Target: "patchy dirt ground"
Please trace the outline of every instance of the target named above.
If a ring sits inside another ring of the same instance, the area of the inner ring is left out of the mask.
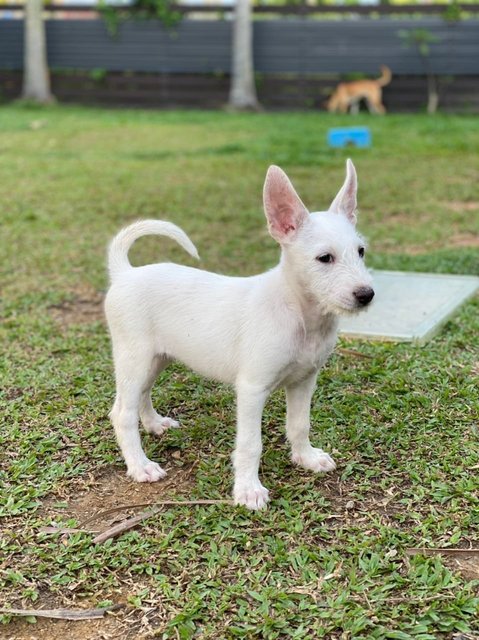
[[[448,566],[454,571],[461,573],[467,580],[479,580],[479,554],[475,553],[468,556],[467,551],[464,553],[459,553],[450,555],[447,561]]]
[[[472,211],[474,212],[479,211],[479,202],[475,201],[462,201],[458,200],[456,201],[448,201],[446,204],[447,208],[451,209],[452,211],[461,213],[462,212],[467,212]]]
[[[102,640],[119,639],[126,640],[130,638],[138,637],[121,618],[124,614],[109,614],[103,619],[99,620],[77,621],[51,620],[38,618],[36,624],[32,624],[24,620],[18,620],[11,623],[3,630],[5,640]]]
[[[65,328],[74,324],[87,324],[93,322],[104,320],[104,316],[103,303],[105,294],[89,287],[73,291],[70,299],[49,307],[51,315],[59,325]]]
[[[66,489],[65,495],[57,495],[44,502],[42,515],[50,519],[53,525],[57,518],[74,518],[79,522],[79,526],[95,532],[103,531],[129,516],[137,514],[151,505],[162,500],[183,500],[189,496],[194,474],[195,464],[184,467],[174,467],[166,465],[168,476],[159,483],[137,483],[126,476],[124,469],[115,468],[94,476],[90,475],[78,486],[78,491],[73,497],[70,492],[72,488]],[[58,508],[58,500],[68,501],[68,509]]]
[[[479,245],[479,238],[476,233],[462,230],[458,225],[452,224],[450,235],[447,239],[447,248],[451,249],[458,248],[477,248]],[[407,246],[400,250],[399,253],[404,253],[408,255],[418,255],[444,248],[444,241],[439,242],[432,240],[416,244],[409,242]],[[456,200],[442,203],[451,213],[460,214],[467,214],[470,216],[479,212],[479,202],[475,201],[454,201]],[[377,252],[383,251],[387,253],[395,253],[398,251],[396,242],[392,241],[390,237],[383,240],[374,242],[374,251]],[[387,222],[396,226],[404,226],[408,227],[411,223],[411,213],[398,213],[389,215]],[[433,213],[423,211],[420,215],[420,219],[423,224],[432,222]]]
[[[448,239],[448,248],[466,248],[468,247],[475,248],[479,247],[479,237],[474,234],[462,233],[464,234],[457,234]],[[442,248],[444,246],[440,243],[432,243],[426,246],[422,245],[410,245],[406,253],[412,255],[419,255],[425,252],[425,248],[429,251]]]
[[[81,484],[76,483],[79,492],[72,496],[71,487],[65,488],[65,492],[51,497],[44,502],[41,512],[53,525],[66,517],[76,519],[82,528],[92,531],[92,535],[104,531],[125,520],[146,510],[148,506],[162,500],[186,500],[190,496],[191,486],[194,481],[195,464],[182,467],[175,467],[169,464],[167,478],[160,483],[136,483],[126,476],[124,469],[114,468],[102,473],[87,476]],[[126,640],[152,637],[150,633],[151,616],[142,619],[137,610],[131,610],[126,601],[130,593],[129,584],[123,588],[115,590],[115,602],[125,602],[125,607],[105,614],[101,619],[71,621],[37,617],[35,625],[20,616],[0,631],[0,638],[7,640],[99,640]],[[78,602],[72,590],[71,595],[65,592],[62,603],[41,599],[41,609],[67,608],[74,610],[89,608],[84,599]],[[68,504],[67,509],[59,507],[60,500]]]
[[[449,249],[460,248],[477,248],[479,245],[479,238],[476,234],[470,233],[458,233],[448,238],[447,246]],[[426,244],[409,244],[407,248],[399,252],[409,255],[420,255],[432,251],[444,248],[443,242],[430,242]],[[397,246],[393,241],[387,240],[386,241],[375,243],[375,250],[387,253],[397,253]]]

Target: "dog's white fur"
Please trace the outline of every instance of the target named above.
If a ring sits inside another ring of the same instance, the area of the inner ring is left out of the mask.
[[[139,416],[147,432],[161,435],[168,427],[179,426],[175,421],[157,414],[151,403],[151,388],[159,372],[172,360],[181,361],[201,374],[235,386],[237,397],[237,436],[233,458],[235,471],[234,501],[251,509],[262,509],[268,501],[268,490],[261,485],[258,475],[261,452],[261,417],[266,398],[278,387],[285,387],[287,403],[286,433],[291,446],[293,462],[315,472],[328,472],[336,467],[329,454],[309,444],[310,405],[318,371],[335,347],[338,315],[352,313],[367,305],[373,295],[370,276],[360,254],[365,242],[355,232],[357,179],[353,164],[348,159],[346,180],[327,212],[308,213],[284,171],[274,165],[269,168],[264,187],[264,206],[270,234],[281,246],[281,262],[270,271],[253,277],[229,277],[171,263],[156,264],[133,268],[128,261],[127,252],[136,238],[151,234],[165,235],[176,240],[190,255],[198,257],[195,247],[183,231],[169,222],[147,220],[138,222],[122,230],[112,241],[109,251],[110,288],[106,297],[105,308],[112,339],[117,391],[111,417],[130,477],[140,482],[160,480],[166,473],[158,464],[149,460],[142,449],[138,426]]]

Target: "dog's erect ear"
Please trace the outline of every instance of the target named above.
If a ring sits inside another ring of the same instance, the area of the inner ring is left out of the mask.
[[[264,208],[270,234],[279,243],[288,243],[293,240],[298,230],[309,216],[308,211],[294,189],[289,179],[282,169],[276,166],[271,165],[268,170],[265,181],[263,193]]]
[[[348,158],[346,165],[346,178],[342,187],[336,196],[329,209],[332,212],[343,214],[348,218],[353,225],[356,224],[357,194],[357,176],[355,168],[351,160]]]

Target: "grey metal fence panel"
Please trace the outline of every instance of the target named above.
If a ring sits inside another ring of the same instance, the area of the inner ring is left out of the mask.
[[[21,21],[16,20],[0,21],[0,67],[6,69],[15,69],[22,68],[23,64],[23,25]]]
[[[442,74],[479,74],[479,21],[473,20],[467,22],[448,24],[439,19],[404,20],[379,19],[335,22],[297,20],[285,22],[259,22],[255,24],[255,41],[256,69],[265,73],[285,72],[298,73],[346,73],[353,72],[376,73],[380,64],[388,64],[396,74],[424,74],[424,61],[413,48],[407,48],[399,32],[415,29],[428,29],[439,41],[430,45],[429,59],[432,71]]]
[[[331,21],[294,18],[290,19],[254,21],[254,54],[256,71],[261,73],[326,74],[358,72],[376,75],[380,64],[388,64],[396,75],[424,75],[424,61],[415,50],[406,47],[399,34],[400,30],[427,29],[439,40],[430,45],[429,63],[433,72],[445,75],[479,75],[479,20],[469,20],[456,23],[447,23],[439,18],[427,18],[415,20],[386,18]],[[103,20],[47,20],[48,57],[50,66],[57,69],[103,69],[111,71],[134,71],[176,73],[229,73],[231,62],[231,20],[199,20],[185,19],[171,31],[152,21],[132,21],[121,25],[116,36],[109,35]],[[21,69],[23,62],[23,25],[21,20],[0,20],[0,69]]]
[[[48,26],[49,61],[52,67],[66,67],[82,69],[101,68],[113,71],[129,70],[134,71],[153,71],[174,73],[189,72],[209,72],[217,70],[229,71],[230,24],[222,22],[185,20],[175,29],[166,30],[158,22],[129,22],[120,26],[117,34],[112,36],[107,33],[105,24],[101,21],[51,21]]]

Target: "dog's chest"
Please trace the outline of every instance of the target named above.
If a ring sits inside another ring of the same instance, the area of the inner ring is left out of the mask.
[[[282,371],[282,384],[293,384],[302,380],[315,372],[323,366],[332,352],[336,342],[337,335],[336,326],[329,327],[327,332],[319,331],[310,333],[303,337],[298,341],[297,346],[291,355],[291,358]]]

